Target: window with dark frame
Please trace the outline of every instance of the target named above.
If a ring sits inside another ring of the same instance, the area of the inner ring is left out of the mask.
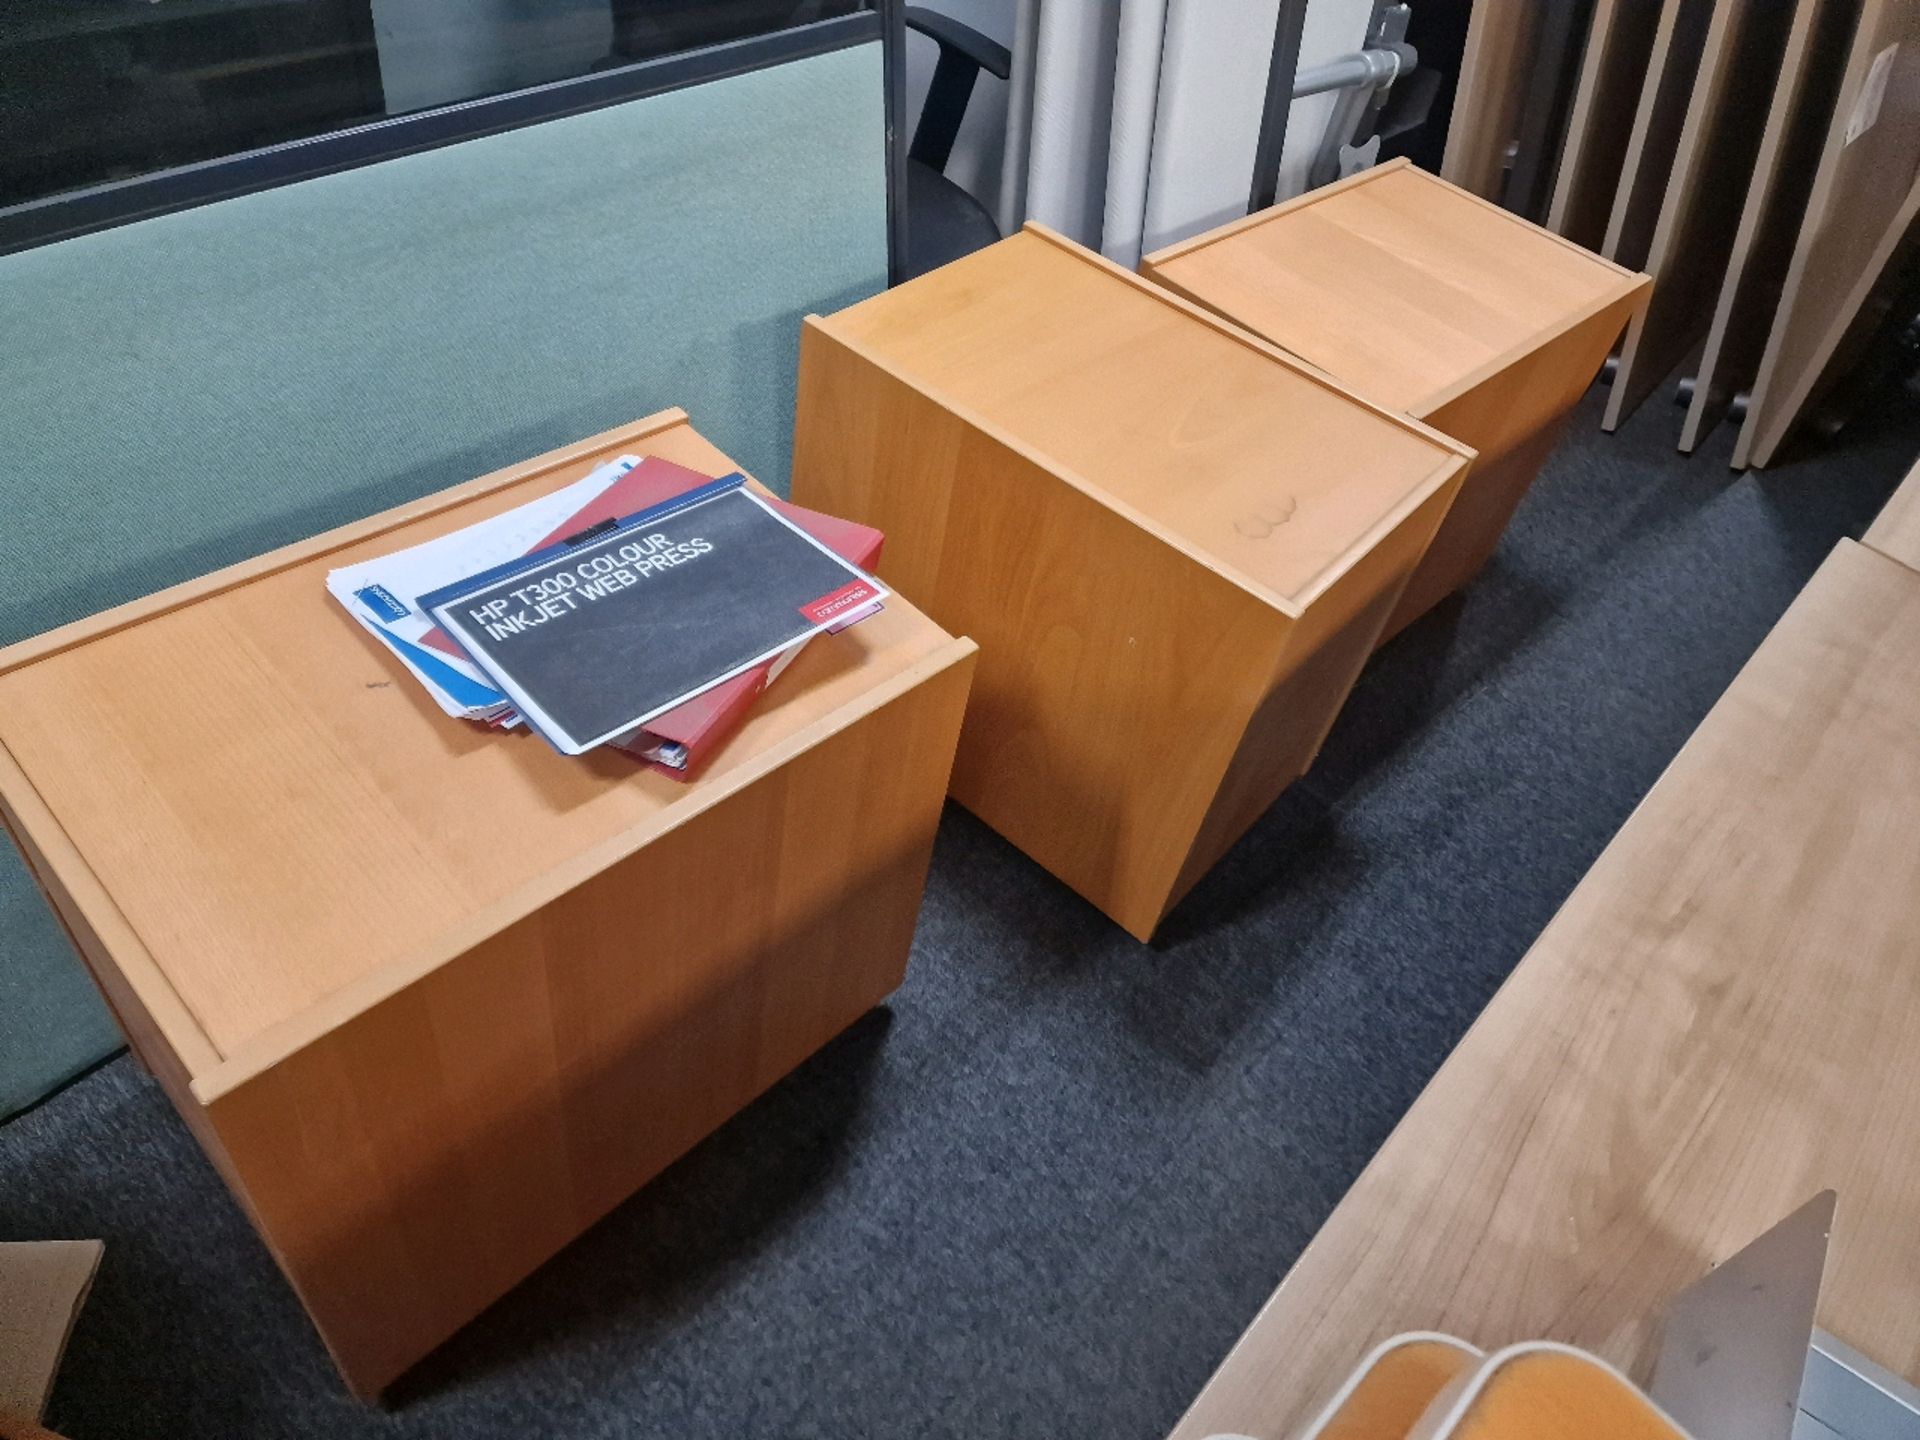
[[[431,109],[594,75],[638,63],[780,32],[873,8],[868,0],[10,0],[0,8],[0,211],[102,185],[313,138]]]

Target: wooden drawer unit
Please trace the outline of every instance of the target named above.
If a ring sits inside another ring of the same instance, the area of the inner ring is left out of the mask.
[[[982,649],[951,788],[957,799],[1139,938],[1148,938],[1169,908],[1311,761],[1472,459],[1467,448],[1361,400],[1310,367],[1042,228],[1027,231],[829,318],[810,318],[803,332],[794,478],[795,500],[885,528],[882,573],[943,625],[970,633]]]
[[[896,596],[879,617],[809,645],[700,776],[684,785],[605,749],[568,759],[529,734],[498,734],[449,718],[323,588],[328,569],[428,539],[568,483],[621,452],[651,453],[718,475],[737,468],[672,411],[0,652],[0,810],[129,1037],[267,1240],[354,1391],[370,1396],[895,988],[902,979],[971,672],[972,652]]]
[[[1399,159],[1158,252],[1141,263],[1146,276],[1319,367],[1385,407],[1404,412],[1475,449],[1480,457],[1382,637],[1386,639],[1477,575],[1557,440],[1566,419],[1649,291],[1652,283]]]

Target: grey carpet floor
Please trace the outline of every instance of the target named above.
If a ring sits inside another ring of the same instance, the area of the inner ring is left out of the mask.
[[[1165,1432],[1447,1052],[1836,539],[1859,533],[1920,447],[1920,414],[1891,397],[1839,444],[1764,476],[1732,476],[1724,431],[1690,462],[1670,449],[1677,418],[1652,404],[1617,437],[1599,435],[1594,395],[1473,593],[1414,626],[1373,662],[1318,767],[1256,826],[1147,947],[1138,946],[963,812],[944,820],[908,980],[896,996],[527,1282],[412,1374],[382,1412],[347,1401],[291,1294],[154,1086],[120,1058],[0,1130],[0,1238],[103,1236],[107,1256],[55,1394],[51,1419],[79,1440],[119,1437],[890,1437],[1158,1437]]]

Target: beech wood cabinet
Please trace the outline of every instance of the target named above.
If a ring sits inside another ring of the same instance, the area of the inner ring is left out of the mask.
[[[981,645],[977,677],[951,789],[960,802],[1141,939],[1313,758],[1468,468],[1470,449],[1362,399],[1315,369],[1037,225],[1025,232],[828,318],[810,318],[803,333],[793,489],[797,502],[884,528],[883,577]]]

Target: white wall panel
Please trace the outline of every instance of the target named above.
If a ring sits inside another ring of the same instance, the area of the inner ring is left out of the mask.
[[[1122,0],[1115,72],[1106,183],[1103,252],[1129,269],[1138,264],[1154,157],[1157,113],[1162,76],[1169,0]]]
[[[1311,0],[1302,30],[1300,65],[1304,69],[1356,51],[1363,45],[1374,0]],[[1329,93],[1293,101],[1279,171],[1276,197],[1282,200],[1301,193],[1307,188],[1307,175],[1338,101],[1338,95]]]
[[[1280,0],[1169,0],[1142,247],[1148,252],[1246,213]]]
[[[1112,94],[1119,28],[1120,0],[1043,0],[1040,11],[1031,130],[1027,207],[1029,216],[1097,249],[1103,226]]]

